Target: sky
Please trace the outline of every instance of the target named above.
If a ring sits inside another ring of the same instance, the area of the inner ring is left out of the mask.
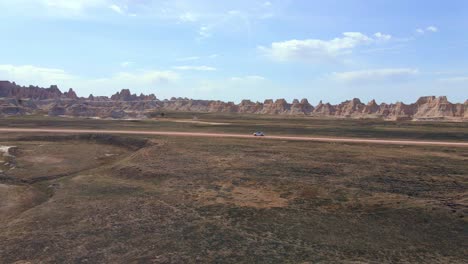
[[[445,95],[453,102],[464,102],[468,97],[468,0],[321,0],[238,0],[234,1],[188,0],[0,0],[0,80],[10,80],[22,85],[36,85],[46,87],[56,83],[63,90],[74,89],[79,96],[98,95],[110,95],[122,89],[129,89],[135,93],[154,93],[158,98],[185,97],[197,99],[211,99],[238,102],[243,99],[259,100],[284,98],[288,100],[306,98],[315,105],[320,100],[336,103],[356,97],[365,102],[375,99],[379,102],[415,102],[420,96]]]

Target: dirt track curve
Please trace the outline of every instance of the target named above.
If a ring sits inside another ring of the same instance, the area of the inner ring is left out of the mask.
[[[262,139],[283,140],[309,141],[326,142],[360,143],[375,144],[411,145],[430,145],[443,146],[464,147],[468,147],[468,142],[457,142],[435,141],[400,140],[372,139],[350,138],[339,138],[292,136],[275,136],[255,137],[251,135],[241,134],[217,133],[203,133],[163,131],[143,131],[121,130],[82,129],[60,129],[38,128],[0,128],[0,132],[8,132],[12,133],[16,132],[27,133],[57,133],[80,134],[86,133],[101,134],[121,134],[144,135],[182,136],[197,137],[207,137],[252,138]]]

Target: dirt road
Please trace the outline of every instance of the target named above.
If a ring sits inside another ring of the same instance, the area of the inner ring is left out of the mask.
[[[313,141],[322,142],[332,142],[355,143],[380,144],[407,145],[432,145],[443,146],[464,147],[468,147],[468,142],[456,142],[434,141],[401,140],[373,139],[351,138],[303,137],[305,136],[275,136],[255,137],[249,134],[210,133],[188,132],[158,131],[143,131],[121,130],[80,129],[61,129],[39,128],[0,128],[0,132],[20,133],[55,133],[60,134],[64,133],[71,134],[90,134],[88,133],[97,134],[121,134],[144,135],[182,136],[199,137],[249,138],[279,140]]]

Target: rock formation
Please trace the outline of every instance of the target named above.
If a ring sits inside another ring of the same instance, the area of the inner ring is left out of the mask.
[[[74,92],[72,88],[70,88],[69,91],[64,93],[63,95],[65,98],[72,99],[78,99],[78,97],[75,92]]]
[[[334,116],[336,111],[335,112],[335,107],[328,103],[323,104],[321,100],[317,106],[316,106],[314,111],[312,112],[316,115],[325,116]]]
[[[0,97],[17,98],[25,98],[38,100],[49,99],[55,99],[59,98],[63,95],[56,85],[53,85],[48,88],[42,88],[35,86],[24,87],[16,85],[16,83],[12,83],[7,81],[0,81]]]
[[[165,111],[207,112],[283,115],[293,115],[344,118],[378,118],[388,120],[439,120],[468,121],[468,100],[463,103],[452,104],[445,96],[438,97],[432,96],[422,97],[412,104],[406,104],[399,102],[392,104],[383,103],[379,105],[374,99],[365,104],[356,98],[334,105],[320,101],[318,105],[314,107],[305,99],[300,100],[294,99],[290,104],[284,99],[268,99],[263,102],[253,102],[249,100],[243,100],[239,103],[208,100],[196,100],[185,98],[177,98],[173,97],[169,100],[158,100],[154,94],[146,95],[142,94],[138,95],[131,93],[129,89],[123,89],[110,97],[90,95],[86,98],[79,98],[71,87],[67,92],[63,93],[54,85],[47,88],[42,88],[35,86],[23,87],[7,81],[0,81],[0,115],[22,115],[38,113],[46,113],[51,116],[66,116],[112,118],[118,119],[123,118],[144,118],[148,116],[154,116],[154,112]]]
[[[129,101],[148,100],[156,100],[156,96],[154,94],[146,95],[140,94],[140,96],[138,96],[135,94],[131,94],[130,90],[128,89],[123,89],[119,92],[118,92],[110,97],[111,100],[120,101]]]

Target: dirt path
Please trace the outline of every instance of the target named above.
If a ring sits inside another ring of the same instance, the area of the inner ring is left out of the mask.
[[[38,128],[0,128],[0,132],[8,132],[13,133],[17,132],[26,133],[66,133],[75,134],[79,133],[104,134],[121,134],[144,135],[182,136],[198,137],[245,138],[267,139],[284,140],[310,141],[327,142],[359,143],[378,144],[410,145],[432,145],[443,146],[464,147],[468,147],[468,142],[456,142],[434,141],[401,140],[372,139],[350,138],[338,138],[316,137],[292,136],[275,136],[255,137],[249,134],[210,133],[190,132],[157,131],[143,131],[121,130],[111,130],[89,129],[60,129]]]

